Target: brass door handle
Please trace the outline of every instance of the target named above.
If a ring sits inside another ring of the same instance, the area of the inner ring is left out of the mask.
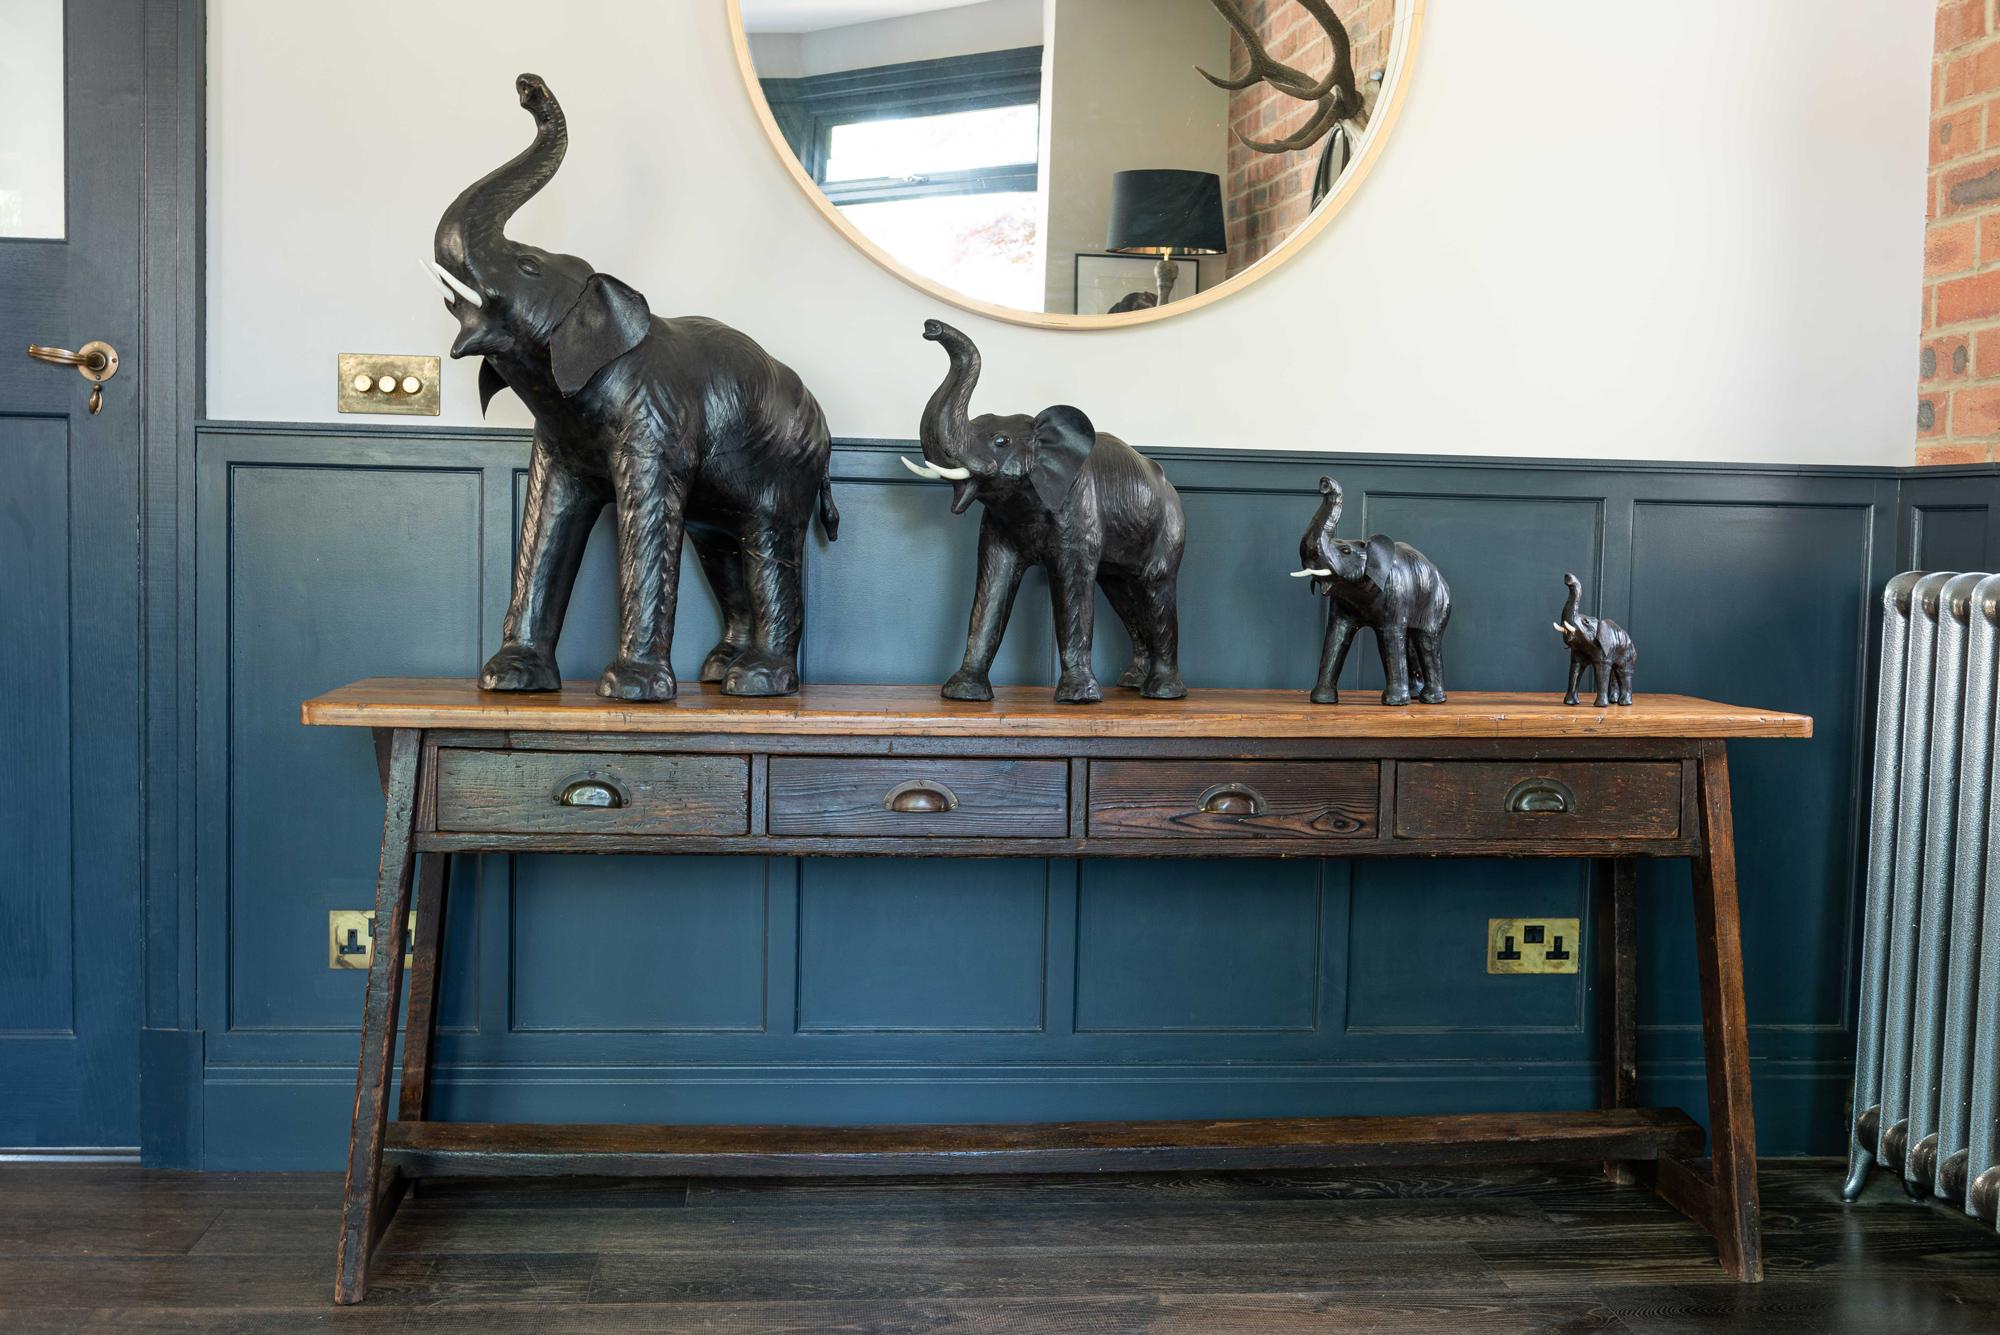
[[[1213,786],[1203,792],[1198,801],[1198,808],[1202,813],[1229,815],[1259,815],[1265,811],[1267,804],[1263,796],[1253,788],[1239,783],[1226,783]]]
[[[914,780],[898,784],[884,796],[883,805],[885,809],[901,814],[929,814],[956,810],[959,804],[956,794],[943,784],[921,780]]]
[[[50,346],[30,344],[26,348],[28,357],[48,364],[72,366],[92,385],[87,410],[95,416],[102,408],[102,385],[116,374],[119,366],[119,357],[113,345],[96,339],[76,351]]]
[[[604,780],[582,777],[566,784],[556,795],[557,802],[565,807],[610,809],[625,807],[626,801],[623,792],[614,784]]]

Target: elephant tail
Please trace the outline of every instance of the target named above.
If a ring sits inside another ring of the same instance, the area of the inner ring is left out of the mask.
[[[831,486],[830,473],[824,473],[819,484],[818,495],[818,516],[826,541],[831,542],[837,541],[840,516],[834,501]]]

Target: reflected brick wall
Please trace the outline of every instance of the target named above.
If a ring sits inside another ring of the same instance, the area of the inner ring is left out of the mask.
[[[1229,241],[1228,269],[1233,275],[1275,249],[1307,216],[1322,145],[1283,154],[1258,153],[1247,148],[1232,134],[1224,192]],[[1274,58],[1321,78],[1331,66],[1330,43],[1317,23],[1296,0],[1238,0]],[[1356,76],[1365,91],[1367,78],[1386,66],[1396,0],[1333,0],[1333,9],[1346,25],[1353,44]],[[1301,127],[1310,115],[1309,105],[1283,95],[1261,82],[1231,96],[1230,129],[1260,140],[1279,139]],[[1232,74],[1241,75],[1250,66],[1244,45],[1232,32]]]

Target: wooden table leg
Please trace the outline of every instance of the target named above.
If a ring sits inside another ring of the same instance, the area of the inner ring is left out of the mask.
[[[1698,782],[1703,854],[1694,860],[1694,915],[1702,1007],[1712,1156],[1711,1229],[1716,1237],[1723,1267],[1745,1283],[1763,1279],[1753,1109],[1729,778],[1725,744],[1716,740],[1702,745]]]
[[[382,1181],[381,1158],[394,1054],[410,893],[417,784],[422,735],[418,730],[397,729],[388,748],[384,827],[380,856],[371,964],[366,987],[356,1094],[344,1190],[334,1296],[337,1304],[355,1304],[365,1297],[369,1255],[400,1198],[401,1175]]]
[[[1636,859],[1608,859],[1598,864],[1596,880],[1600,1046],[1601,1050],[1600,1107],[1629,1108],[1636,1105]],[[1632,1167],[1626,1162],[1605,1162],[1604,1169],[1608,1179],[1624,1185],[1634,1181]]]
[[[449,888],[450,854],[420,854],[416,861],[415,916],[398,1119],[405,1121],[425,1121],[429,1115],[430,1070],[435,1048],[442,928]]]

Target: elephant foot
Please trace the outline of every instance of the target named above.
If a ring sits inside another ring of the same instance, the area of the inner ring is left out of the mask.
[[[560,674],[553,654],[527,645],[507,644],[488,660],[481,672],[480,688],[491,691],[531,692],[554,691],[560,689]]]
[[[792,660],[747,650],[735,658],[722,678],[724,694],[736,696],[763,697],[795,694],[800,687],[796,668]]]
[[[1054,694],[1055,702],[1061,704],[1087,704],[1100,702],[1102,697],[1099,686],[1093,675],[1087,671],[1063,673]]]
[[[1598,696],[1593,703],[1595,707],[1601,709],[1608,708],[1611,702],[1607,696]]]
[[[704,683],[721,683],[730,667],[745,650],[745,646],[732,643],[726,639],[717,643],[704,658],[699,671],[698,680]]]
[[[608,667],[600,677],[597,692],[601,697],[628,701],[657,702],[673,700],[678,692],[676,680],[669,663],[620,658]]]
[[[1161,700],[1175,700],[1185,698],[1187,690],[1184,680],[1176,668],[1164,667],[1149,673],[1140,689],[1143,698]]]
[[[1446,702],[1447,696],[1444,690],[1434,687],[1426,687],[1417,697],[1418,702],[1427,705],[1436,705]]]
[[[1138,690],[1143,690],[1150,675],[1149,666],[1143,658],[1135,658],[1121,674],[1116,683],[1119,688]]]
[[[1397,690],[1384,690],[1381,699],[1382,706],[1391,707],[1401,707],[1410,705],[1412,697],[1407,689]]]
[[[941,688],[942,698],[964,701],[979,702],[990,701],[994,696],[987,676],[961,668]]]
[[[1565,706],[1569,706],[1573,707],[1580,704],[1580,698],[1576,693],[1572,692],[1565,695],[1563,702]]]
[[[1309,698],[1311,703],[1325,705],[1337,705],[1339,701],[1339,695],[1337,687],[1329,686],[1316,686],[1311,692]]]

